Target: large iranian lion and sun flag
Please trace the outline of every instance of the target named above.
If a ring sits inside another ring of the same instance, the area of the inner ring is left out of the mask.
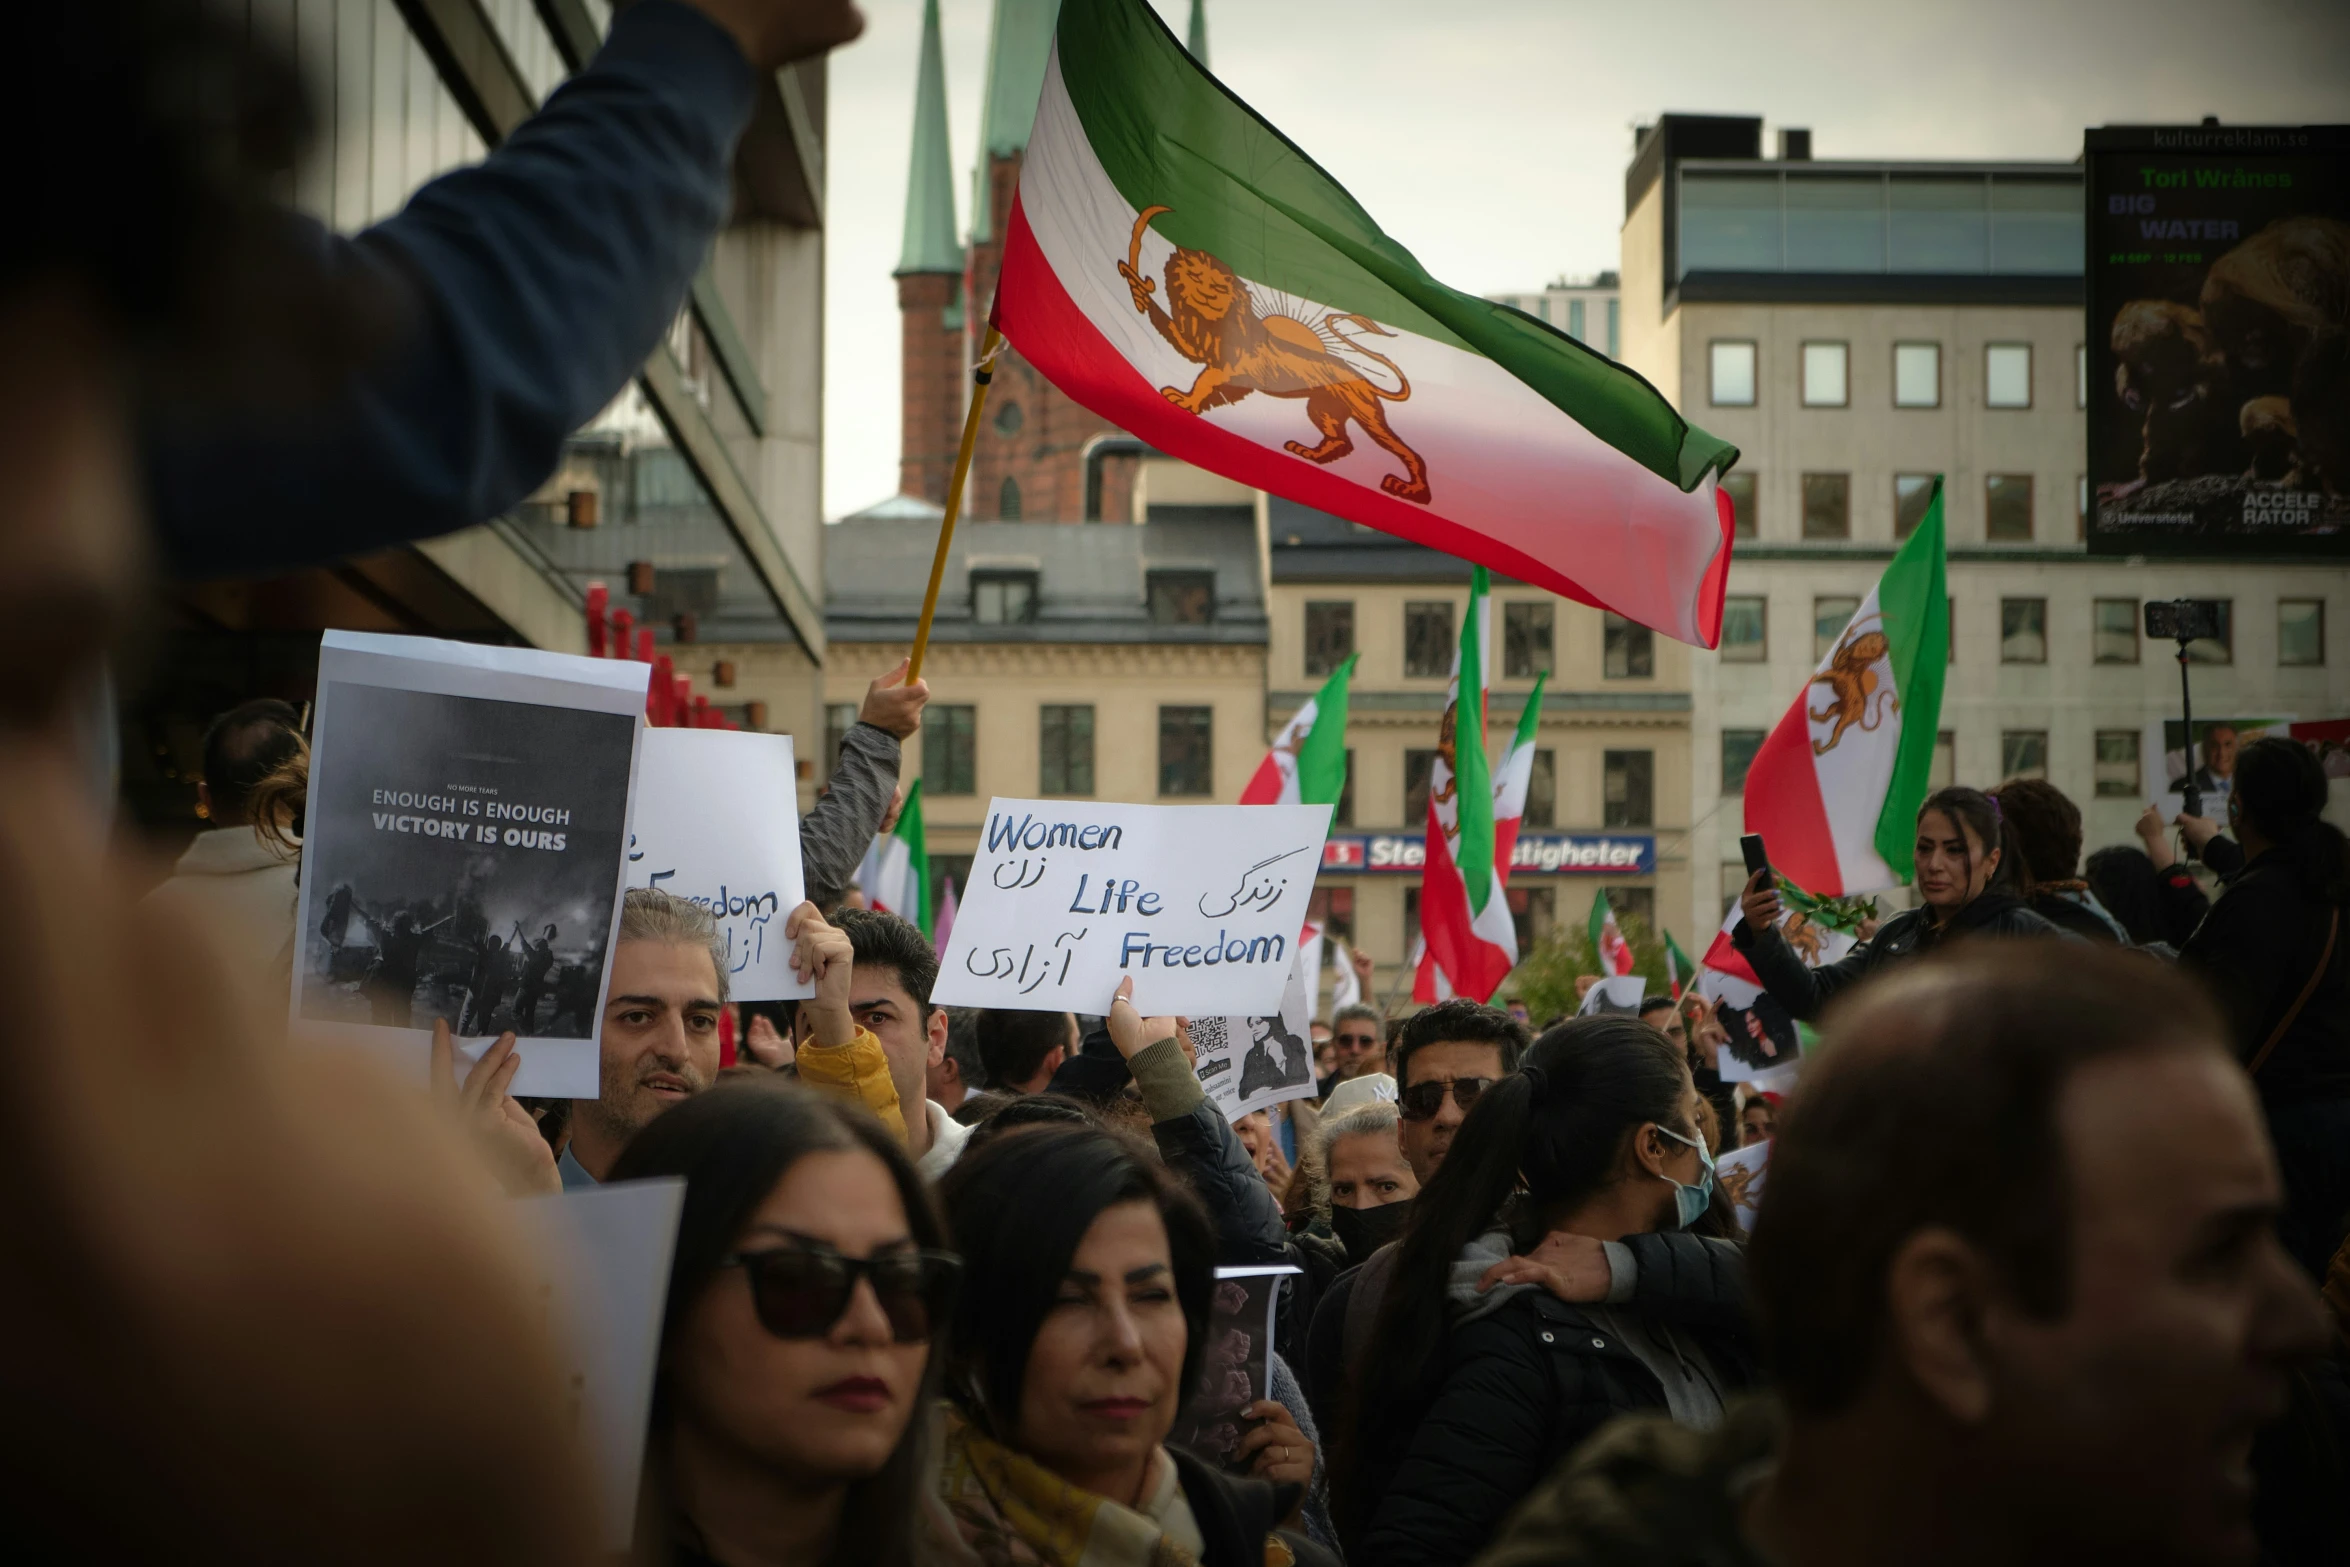
[[[1524,313],[1441,285],[1319,166],[1217,82],[1142,0],[1064,0],[1008,230],[991,321],[1051,383],[1104,418],[1190,464],[1445,552],[1708,648],[1718,643],[1732,516],[1715,483],[1736,449],[1687,423],[1642,377]]]

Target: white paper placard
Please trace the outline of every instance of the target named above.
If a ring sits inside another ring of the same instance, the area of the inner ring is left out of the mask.
[[[1285,1100],[1313,1097],[1317,1091],[1310,1032],[1313,1013],[1305,950],[1301,949],[1276,1015],[1196,1018],[1188,1025],[1195,1053],[1195,1070],[1206,1093],[1232,1121]]]
[[[574,1401],[570,1414],[595,1467],[600,1525],[608,1549],[625,1550],[631,1543],[666,1296],[685,1188],[683,1178],[664,1178],[607,1185],[522,1200],[516,1204],[540,1271],[540,1284],[555,1345]]]
[[[1717,1180],[1730,1193],[1736,1218],[1742,1230],[1751,1233],[1766,1184],[1771,1142],[1767,1141],[1722,1153],[1716,1157]]]
[[[812,986],[794,977],[783,925],[804,895],[793,744],[790,736],[714,730],[647,728],[640,739],[626,885],[657,888],[709,908],[727,942],[731,996],[738,1001],[764,1001],[812,996]]]
[[[1646,980],[1642,975],[1605,975],[1587,991],[1578,1009],[1578,1017],[1608,1014],[1637,1014],[1646,993]]]
[[[619,902],[636,744],[651,665],[410,637],[328,631],[322,637],[290,1009],[299,1036],[384,1049],[423,1078],[434,1019],[448,1019],[468,1063],[503,1029],[516,1031],[521,1062],[514,1094],[592,1099],[599,1091],[599,1030]]]
[[[1106,1014],[1119,981],[1132,977],[1135,1005],[1146,1015],[1266,1015],[1280,1010],[1333,807],[1327,805],[1169,806],[998,798],[992,801],[933,999],[942,1004]]]

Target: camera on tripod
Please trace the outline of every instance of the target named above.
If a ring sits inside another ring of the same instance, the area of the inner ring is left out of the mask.
[[[2221,636],[2222,601],[2189,599],[2170,601],[2149,601],[2144,606],[2145,634],[2151,639],[2167,639],[2183,642]]]

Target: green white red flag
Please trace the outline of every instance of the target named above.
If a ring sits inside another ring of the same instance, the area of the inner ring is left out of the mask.
[[[1603,976],[1629,975],[1633,970],[1635,961],[1633,952],[1621,931],[1604,889],[1597,889],[1589,918],[1588,933]]]
[[[893,829],[876,837],[859,867],[857,882],[872,907],[893,913],[916,925],[929,937],[934,925],[921,797],[922,779],[912,781]]]
[[[1176,458],[1299,502],[1418,542],[1709,648],[1717,643],[1733,517],[1716,481],[1737,450],[1685,421],[1643,378],[1530,315],[1439,284],[1321,168],[1216,81],[1142,0],[1064,0],[1011,218],[991,320],[1031,364],[1076,401]],[[1343,70],[1325,76],[1334,94],[1354,92]]]
[[[1276,737],[1267,755],[1240,796],[1240,804],[1336,804],[1343,795],[1346,778],[1345,737],[1350,676],[1359,655],[1348,655],[1315,696],[1300,707]]]
[[[1496,850],[1494,786],[1484,746],[1484,711],[1490,655],[1489,575],[1480,565],[1473,570],[1468,612],[1463,620],[1430,776],[1420,927],[1432,976],[1453,994],[1488,1001],[1517,962],[1516,939]]]
[[[1500,883],[1506,889],[1530,784],[1543,689],[1548,679],[1546,670],[1539,675],[1522,711],[1511,745],[1494,777],[1494,861]],[[1414,999],[1425,1002],[1448,999],[1454,994],[1423,942],[1415,963]]]
[[[1745,830],[1761,834],[1774,869],[1809,894],[1824,898],[1888,888],[1911,880],[1916,812],[1929,790],[1949,649],[1943,494],[1939,478],[1922,519],[1753,759],[1744,786]]]
[[[1663,935],[1665,964],[1669,996],[1677,1003],[1681,998],[1685,977],[1693,979],[1697,972],[1697,967],[1668,930]]]

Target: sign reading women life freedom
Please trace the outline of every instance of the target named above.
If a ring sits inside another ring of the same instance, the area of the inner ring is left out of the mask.
[[[942,1004],[1106,1014],[1119,981],[1133,978],[1135,1004],[1145,1015],[1258,1016],[1279,1014],[1333,808],[1328,805],[1175,806],[1000,798],[992,800],[933,997]]]
[[[423,1074],[433,1022],[445,1019],[462,1039],[477,1043],[514,1030],[522,1063],[512,1091],[539,1097],[593,1097],[599,1090],[599,1028],[619,905],[633,768],[650,665],[529,650],[330,630],[322,639],[293,971],[293,1028],[307,1037],[393,1049]]]
[[[792,943],[783,938],[786,919],[804,896],[793,744],[790,736],[718,730],[647,728],[642,735],[626,873],[627,886],[657,888],[709,910],[725,942],[730,995],[741,1002],[809,997],[813,987],[791,972]]]

